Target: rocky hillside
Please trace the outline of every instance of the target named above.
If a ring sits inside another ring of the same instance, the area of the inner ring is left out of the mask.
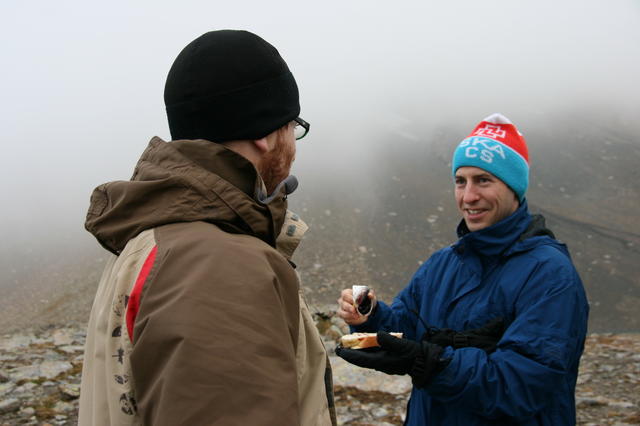
[[[61,328],[34,329],[0,337],[0,426],[29,425],[75,425],[77,421],[80,375],[82,366],[85,335],[82,327],[70,326]],[[640,334],[593,334],[588,339],[580,370],[576,398],[578,425],[613,425],[640,424]],[[339,424],[355,426],[374,425],[401,425],[411,385],[407,376],[389,376],[373,371],[357,368],[332,355],[330,359],[334,372],[335,395]],[[325,342],[329,352],[333,353],[335,339],[347,330],[343,322],[329,315],[321,315],[317,325],[324,334]]]

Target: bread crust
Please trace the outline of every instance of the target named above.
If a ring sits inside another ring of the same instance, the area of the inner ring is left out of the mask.
[[[353,333],[342,336],[340,340],[340,344],[345,348],[354,349],[363,349],[367,348],[380,346],[377,340],[377,333]],[[403,334],[398,332],[388,333],[395,337],[402,338]]]

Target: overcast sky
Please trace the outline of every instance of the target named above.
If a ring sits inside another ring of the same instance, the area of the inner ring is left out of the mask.
[[[152,136],[169,137],[162,97],[165,77],[174,58],[186,44],[206,31],[227,28],[252,30],[277,47],[297,79],[301,94],[302,116],[312,124],[312,131],[300,146],[294,172],[302,179],[319,163],[332,175],[338,175],[370,147],[370,139],[380,132],[411,130],[417,117],[425,123],[464,122],[469,129],[488,114],[500,110],[518,124],[532,114],[547,114],[566,104],[618,107],[631,114],[640,112],[640,0],[428,1],[232,1],[87,1],[5,0],[0,3],[1,91],[2,166],[0,172],[3,238],[25,239],[35,231],[55,235],[59,232],[81,233],[90,191],[101,182],[129,178],[137,159]]]

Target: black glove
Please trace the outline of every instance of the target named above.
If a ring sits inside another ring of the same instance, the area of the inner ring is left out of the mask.
[[[495,351],[496,347],[504,332],[504,322],[502,318],[498,317],[489,321],[480,328],[467,330],[460,332],[450,329],[438,329],[430,328],[424,335],[422,340],[433,343],[443,347],[451,346],[455,349],[467,347],[474,347],[482,349],[489,353]]]
[[[350,363],[361,367],[374,369],[385,373],[399,375],[410,374],[414,385],[418,387],[424,387],[435,374],[445,368],[449,361],[440,359],[440,355],[443,350],[440,346],[425,341],[419,342],[395,337],[384,331],[378,331],[377,338],[381,348],[359,349],[361,350],[343,348],[339,345],[336,349],[336,354]]]

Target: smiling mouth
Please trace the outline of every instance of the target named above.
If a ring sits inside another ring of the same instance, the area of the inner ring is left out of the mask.
[[[467,215],[471,217],[478,216],[486,212],[486,210],[484,209],[466,209]]]

